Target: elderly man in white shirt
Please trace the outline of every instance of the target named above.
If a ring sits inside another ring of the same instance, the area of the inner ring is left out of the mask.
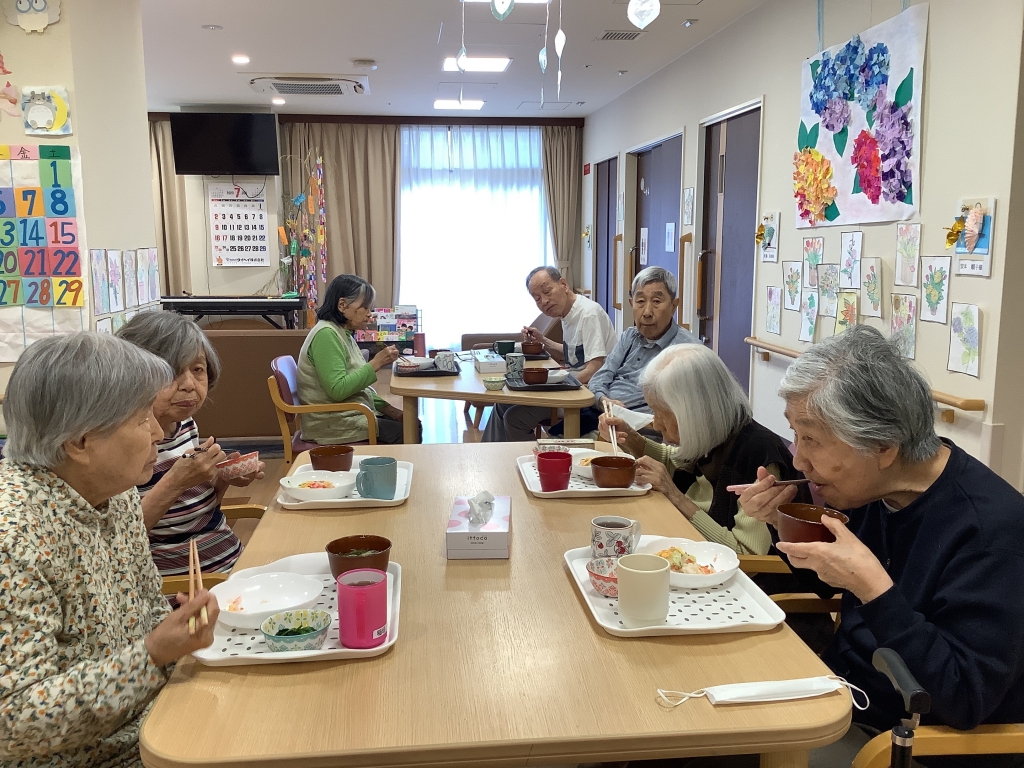
[[[584,296],[575,294],[555,267],[537,267],[527,275],[526,285],[538,308],[544,315],[561,320],[564,341],[561,345],[542,335],[536,328],[528,327],[523,329],[524,340],[542,343],[546,349],[557,349],[561,346],[565,365],[581,383],[586,384],[601,367],[618,340],[611,320],[600,305]],[[497,404],[494,408],[485,428],[483,442],[529,441],[534,439],[534,431],[538,424],[550,416],[550,408]]]

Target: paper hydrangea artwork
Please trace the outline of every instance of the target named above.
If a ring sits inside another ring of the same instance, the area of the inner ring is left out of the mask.
[[[795,261],[797,262],[783,262],[784,290],[784,308],[793,311],[800,311],[800,306],[802,271],[803,262]]]
[[[902,357],[914,359],[916,352],[916,337],[917,297],[913,295],[892,294],[891,338],[898,348]]]
[[[861,290],[860,315],[868,317],[882,317],[882,267],[880,258],[864,258],[861,263],[862,285]]]
[[[793,174],[797,227],[908,220],[917,213],[921,123],[921,108],[928,5],[918,4],[840,45],[834,46],[803,62],[801,69],[801,112]]]
[[[920,316],[921,321],[941,323],[945,324],[947,320],[947,305],[950,275],[951,257],[921,257],[922,304]]]
[[[819,315],[831,317],[837,317],[839,280],[839,265],[834,264],[818,265],[817,285],[819,296]]]
[[[949,371],[964,373],[975,377],[979,376],[980,316],[977,306],[968,304],[952,303],[952,316],[949,353],[947,367]]]

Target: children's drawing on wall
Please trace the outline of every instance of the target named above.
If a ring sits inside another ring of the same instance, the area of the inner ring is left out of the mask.
[[[861,284],[861,261],[863,232],[859,231],[842,233],[841,240],[840,285],[840,289],[859,289]]]
[[[764,213],[754,238],[758,244],[762,262],[777,263],[778,259],[778,245],[780,212]]]
[[[977,305],[954,303],[952,305],[952,317],[949,353],[947,367],[949,371],[964,373],[975,377],[979,377],[980,315]]]
[[[822,263],[824,247],[824,238],[820,237],[803,238],[803,288],[816,288],[818,276],[817,267]]]
[[[920,315],[922,321],[942,323],[946,323],[951,257],[921,257],[922,293],[923,305]]]
[[[22,86],[21,109],[23,114],[24,130],[27,135],[49,136],[73,134],[68,93],[64,86]]]
[[[805,289],[802,294],[801,309],[801,328],[799,337],[800,341],[813,342],[815,330],[817,324],[818,310],[818,298],[817,291]]]
[[[896,271],[895,284],[903,286],[917,286],[917,274],[920,249],[920,242],[921,224],[898,224],[897,229],[897,238]]]
[[[793,311],[800,311],[801,279],[803,262],[795,261],[797,262],[783,262],[784,288],[784,308]]]
[[[856,292],[845,291],[838,294],[838,310],[834,333],[837,335],[857,324],[858,310],[858,298],[859,294]]]
[[[782,291],[780,287],[770,286],[767,289],[766,331],[775,334],[781,334],[781,295]]]
[[[824,50],[801,64],[801,111],[793,173],[797,228],[908,220],[917,213],[923,80],[928,7],[921,3],[839,45]]]
[[[916,337],[917,297],[913,295],[899,294],[892,294],[891,338],[898,348],[901,355],[909,359],[914,359],[916,352]]]
[[[860,314],[866,317],[882,317],[882,267],[880,258],[864,258],[861,263],[862,283],[860,310]]]
[[[818,265],[818,275],[817,284],[819,296],[819,314],[823,316],[836,317],[838,305],[839,265],[834,264]]]

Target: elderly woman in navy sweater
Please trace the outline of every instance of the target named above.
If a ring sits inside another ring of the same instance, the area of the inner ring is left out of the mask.
[[[871,666],[872,652],[880,646],[896,650],[931,697],[931,713],[923,721],[967,730],[984,723],[1024,722],[1024,497],[986,466],[934,431],[933,403],[927,382],[876,329],[859,325],[810,349],[790,366],[779,388],[797,441],[794,466],[810,478],[828,504],[850,515],[848,528],[824,516],[821,521],[836,535],[835,543],[777,543],[777,547],[821,595],[842,590],[841,624],[824,658],[834,672],[868,692],[872,706],[856,719],[870,728],[890,729],[904,714],[902,701],[886,678]],[[792,499],[795,488],[775,486],[775,478],[760,469],[758,481],[739,498],[745,513],[774,526],[779,505]],[[1024,757],[921,758],[923,765],[1021,765]],[[868,738],[857,728],[844,741]]]

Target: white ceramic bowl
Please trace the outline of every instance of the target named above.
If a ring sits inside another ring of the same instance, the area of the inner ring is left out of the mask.
[[[584,466],[579,463],[581,459],[587,458],[591,458],[604,455],[610,455],[612,454],[590,449],[571,449],[570,452],[573,456],[572,473],[580,477],[592,480],[593,478],[592,469],[589,464]]]
[[[680,538],[659,537],[638,547],[636,553],[654,554],[674,546],[694,556],[700,565],[712,565],[717,570],[712,574],[684,574],[670,571],[670,582],[672,586],[688,588],[693,587],[710,587],[722,584],[729,580],[739,568],[738,556],[732,549],[716,543],[708,542],[698,542]]]
[[[335,500],[348,497],[355,487],[355,479],[357,472],[353,471],[347,472],[311,471],[309,472],[299,472],[287,477],[281,478],[280,485],[288,495],[299,501],[316,501]],[[334,487],[330,488],[302,488],[297,486],[308,481],[324,481],[332,483]]]
[[[435,359],[428,357],[407,356],[403,356],[409,365],[416,365],[418,370],[426,370],[434,367]],[[400,358],[398,362],[402,364],[406,363]]]
[[[266,573],[246,578],[231,578],[210,588],[210,592],[216,596],[220,608],[219,621],[230,627],[256,629],[268,618],[278,613],[312,607],[324,588],[319,578],[292,573]]]
[[[560,384],[565,383],[568,377],[569,373],[567,370],[561,369],[549,369],[547,384]]]

